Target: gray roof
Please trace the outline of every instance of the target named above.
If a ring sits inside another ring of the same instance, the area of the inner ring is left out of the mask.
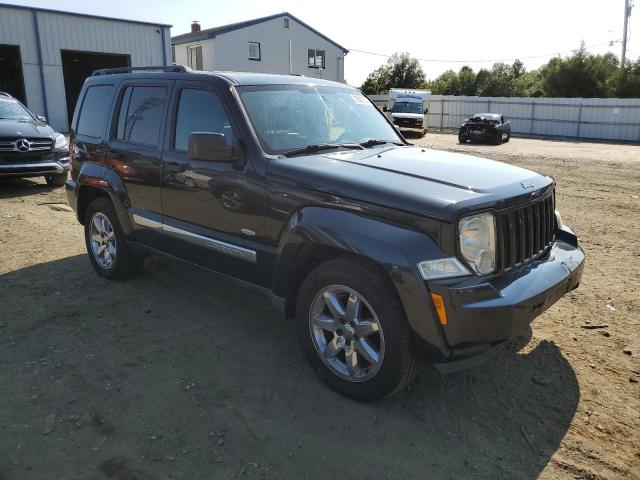
[[[172,37],[172,45],[177,45],[214,38],[218,35],[243,28],[281,17],[288,17],[294,20],[317,35],[341,49],[345,54],[349,52],[347,49],[293,15],[287,12],[272,15],[221,26],[206,29],[193,33],[190,32]]]
[[[155,26],[166,27],[172,27],[172,25],[168,24],[134,20],[88,14],[43,8],[0,3],[0,8],[9,8],[33,11],[39,11],[51,13],[95,19],[122,22]]]

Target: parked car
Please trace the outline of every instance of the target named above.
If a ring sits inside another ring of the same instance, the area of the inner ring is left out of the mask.
[[[511,134],[511,128],[510,123],[502,114],[488,113],[474,114],[461,125],[458,136],[460,143],[466,143],[470,141],[490,142],[496,144],[506,143],[510,140]]]
[[[7,177],[36,177],[43,176],[48,184],[52,186],[62,186],[67,179],[69,168],[69,152],[68,143],[64,135],[56,132],[47,124],[44,117],[35,115],[31,112],[19,101],[7,93],[0,91],[0,178]]]
[[[72,178],[66,182],[68,199],[84,229],[89,259],[100,276],[115,280],[136,271],[146,253],[166,254],[242,280],[263,289],[292,321],[311,366],[328,385],[346,396],[369,402],[400,391],[414,376],[417,352],[423,353],[444,371],[465,368],[486,359],[498,346],[528,327],[532,320],[580,283],[585,258],[576,236],[555,211],[555,182],[550,177],[500,162],[408,145],[385,116],[360,91],[343,84],[305,77],[244,73],[191,72],[187,67],[174,66],[152,71],[133,69],[97,72],[85,82],[71,123]],[[219,191],[226,186],[239,192],[231,203]]]

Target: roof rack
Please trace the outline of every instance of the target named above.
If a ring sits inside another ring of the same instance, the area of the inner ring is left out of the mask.
[[[128,73],[136,71],[157,71],[177,73],[187,73],[192,71],[191,69],[183,65],[171,65],[169,66],[152,66],[130,67],[111,68],[95,70],[92,74],[92,76],[108,75],[111,74]]]

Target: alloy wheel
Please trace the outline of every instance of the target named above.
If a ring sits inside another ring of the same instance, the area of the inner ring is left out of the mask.
[[[346,286],[338,285],[331,285],[322,289],[315,297],[309,313],[309,329],[314,346],[320,357],[333,373],[344,379],[354,382],[366,381],[376,375],[382,365],[385,345],[381,324],[371,305],[356,291]]]
[[[100,212],[96,212],[91,219],[90,228],[90,243],[93,256],[99,266],[105,269],[110,269],[113,265],[116,259],[117,249],[115,233],[114,229],[107,216]]]

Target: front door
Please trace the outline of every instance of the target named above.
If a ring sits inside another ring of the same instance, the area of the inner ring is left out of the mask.
[[[264,179],[257,175],[252,163],[241,148],[230,112],[231,105],[225,103],[224,97],[212,84],[196,82],[181,82],[176,85],[170,112],[163,158],[162,181],[162,208],[166,247],[174,255],[218,271],[256,283],[263,283],[259,270],[260,257],[264,242],[264,212],[265,190]],[[223,134],[228,145],[234,146],[234,162],[210,162],[191,159],[187,152],[190,132],[210,132]]]

